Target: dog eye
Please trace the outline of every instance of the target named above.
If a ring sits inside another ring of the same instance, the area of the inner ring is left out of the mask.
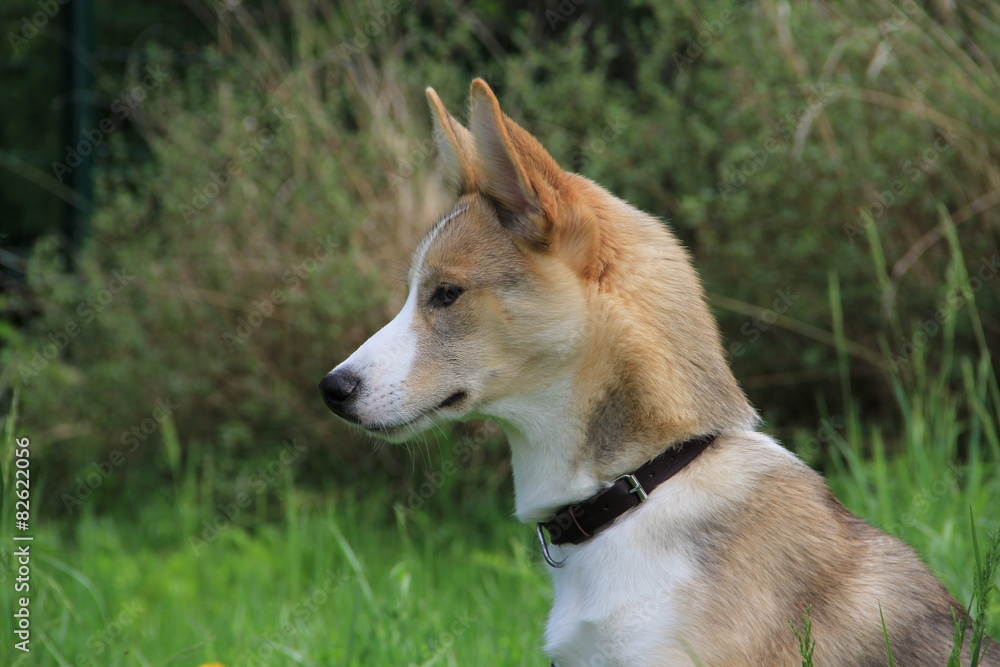
[[[441,283],[435,290],[430,299],[431,305],[447,307],[454,303],[463,292],[462,288],[452,284],[446,283]]]

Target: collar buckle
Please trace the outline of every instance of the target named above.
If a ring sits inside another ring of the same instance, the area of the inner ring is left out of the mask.
[[[636,495],[640,504],[648,498],[648,494],[634,474],[628,473],[618,477],[613,481],[616,483],[624,479],[630,486],[629,493]]]

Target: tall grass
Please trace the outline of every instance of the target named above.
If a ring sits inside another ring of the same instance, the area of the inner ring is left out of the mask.
[[[990,611],[991,598],[996,586],[997,569],[1000,564],[1000,529],[993,532],[985,556],[980,550],[975,517],[970,511],[970,523],[972,530],[975,563],[972,600],[968,604],[968,616],[954,619],[954,631],[953,649],[948,662],[949,667],[958,667],[961,663],[962,647],[968,647],[970,655],[969,664],[974,667],[980,663],[987,652],[993,653],[997,649],[997,645],[991,645],[986,633],[987,621]]]
[[[195,465],[183,467],[173,484],[109,515],[84,514],[72,523],[38,524],[34,531],[31,598],[32,654],[8,653],[11,665],[144,665],[222,663],[235,667],[262,665],[411,665],[522,664],[535,663],[547,598],[544,570],[535,562],[533,537],[507,517],[508,498],[496,495],[453,508],[446,489],[419,514],[407,511],[404,497],[395,497],[384,488],[333,490],[321,497],[297,489],[287,473],[272,480],[283,510],[280,516],[261,517],[257,504],[233,512],[234,498],[212,505],[208,482]],[[10,598],[3,595],[3,632],[10,637]],[[9,494],[4,493],[3,512],[11,513]],[[7,431],[19,431],[9,420]]]
[[[938,302],[922,321],[938,321],[936,333],[919,323],[895,339],[905,341],[902,350],[885,341],[888,377],[896,405],[896,419],[891,423],[870,420],[863,406],[851,399],[850,377],[843,376],[847,409],[842,428],[834,430],[830,439],[839,453],[825,462],[835,493],[855,512],[915,545],[935,570],[955,557],[955,550],[968,555],[970,567],[974,551],[973,536],[965,528],[965,519],[970,508],[978,519],[978,530],[983,534],[1000,527],[1000,519],[991,500],[1000,492],[1000,478],[990,472],[1000,457],[1000,389],[985,339],[970,276],[955,245],[946,281],[937,290]],[[981,342],[978,357],[959,356],[954,349],[954,330],[965,317]],[[967,577],[945,581],[962,599],[972,599],[972,580]],[[871,234],[872,252],[876,258],[881,252],[877,235]],[[815,447],[802,449],[805,456],[815,455]],[[937,361],[932,370],[927,361],[932,358]],[[950,229],[947,218],[941,224]]]
[[[798,651],[802,660],[801,667],[813,667],[816,643],[812,636],[811,606],[809,606],[803,615],[801,632],[790,620],[788,623],[798,642]]]

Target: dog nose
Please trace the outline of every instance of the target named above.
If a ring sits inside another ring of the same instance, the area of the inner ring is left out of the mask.
[[[350,371],[344,370],[335,370],[326,375],[319,384],[320,391],[326,404],[331,411],[341,417],[345,417],[345,403],[353,394],[360,384],[360,378]]]

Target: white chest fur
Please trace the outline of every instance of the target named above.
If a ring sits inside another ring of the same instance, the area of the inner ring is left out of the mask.
[[[555,597],[546,632],[546,653],[554,659],[558,667],[664,664],[683,664],[687,662],[679,634],[682,611],[676,604],[677,591],[693,579],[697,565],[690,544],[677,543],[671,537],[670,523],[664,503],[670,493],[664,493],[622,518],[618,523],[582,545],[565,549],[566,563],[563,568],[552,570]],[[559,559],[561,547],[552,547],[553,555]]]
[[[739,433],[739,446],[719,447],[709,451],[649,495],[649,499],[590,540],[578,546],[551,547],[553,558],[567,557],[563,569],[552,569],[555,597],[546,632],[546,651],[558,667],[698,665],[685,638],[693,639],[689,603],[703,593],[709,579],[702,569],[708,546],[701,538],[708,518],[717,515],[723,508],[743,506],[754,494],[754,481],[764,468],[801,462],[763,433]],[[706,474],[709,464],[713,474]]]

